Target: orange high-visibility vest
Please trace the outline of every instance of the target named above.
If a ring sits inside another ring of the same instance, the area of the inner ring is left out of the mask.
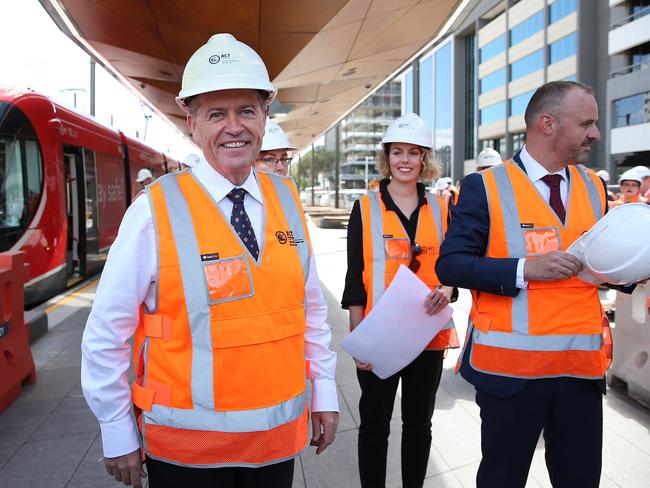
[[[612,204],[612,208],[625,204],[630,203],[647,203],[647,199],[639,195],[638,194],[630,197],[624,194],[620,194],[622,195]]]
[[[601,378],[609,365],[607,355],[611,348],[604,341],[603,315],[596,286],[585,283],[575,278],[553,281],[529,281],[527,289],[521,289],[515,298],[473,291],[473,303],[470,315],[470,331],[473,343],[469,362],[475,370],[498,375],[525,378],[568,376],[586,378]],[[599,178],[590,170],[581,165],[568,167],[570,180],[567,204],[566,224],[562,223],[525,173],[518,165],[510,161],[481,173],[487,195],[490,218],[490,233],[485,258],[519,258],[544,254],[554,250],[564,251],[599,219],[604,215],[606,201]]]
[[[359,198],[362,220],[363,256],[364,261],[363,280],[367,298],[364,316],[368,314],[396,275],[400,265],[409,265],[412,257],[411,240],[395,212],[387,211],[378,191],[363,196]],[[442,199],[426,193],[427,204],[420,208],[415,241],[423,251],[417,258],[421,263],[416,275],[432,290],[440,284],[434,268],[447,227],[447,208]],[[426,348],[430,349],[443,349],[460,347],[452,318]]]
[[[264,201],[265,225],[263,235],[258,237],[260,253],[257,263],[251,256],[217,205],[189,171],[163,176],[146,189],[155,223],[158,250],[157,303],[155,310],[142,312],[134,346],[135,379],[132,386],[133,402],[140,411],[138,417],[145,452],[153,458],[180,465],[200,467],[255,466],[276,463],[295,456],[306,446],[308,433],[308,419],[304,346],[305,318],[305,290],[311,250],[304,218],[295,187],[290,179],[263,173],[256,173]]]

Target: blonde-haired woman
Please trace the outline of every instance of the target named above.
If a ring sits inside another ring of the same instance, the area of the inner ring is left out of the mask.
[[[429,314],[435,314],[451,301],[453,289],[440,285],[433,268],[447,227],[448,211],[443,200],[426,192],[419,179],[430,180],[439,176],[441,167],[433,159],[431,133],[417,114],[407,114],[393,121],[385,133],[377,166],[383,177],[378,192],[362,196],[354,205],[348,227],[348,267],[342,306],[349,309],[351,330],[355,328],[372,308],[392,280],[401,264],[407,265],[432,290],[423,304]],[[360,479],[363,488],[385,487],[387,446],[394,400],[398,385],[401,379],[402,415],[402,482],[404,488],[423,487],[431,443],[431,422],[437,389],[441,378],[444,348],[459,347],[455,329],[451,321],[419,356],[401,371],[383,381],[372,372],[372,365],[356,361],[357,375],[362,392],[359,407],[361,421],[358,446]]]

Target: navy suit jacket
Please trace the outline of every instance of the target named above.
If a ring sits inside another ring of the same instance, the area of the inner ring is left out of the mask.
[[[519,292],[516,283],[517,258],[485,258],[490,228],[490,223],[487,197],[481,174],[475,173],[464,177],[458,202],[453,211],[452,218],[440,250],[440,254],[435,267],[438,278],[444,285],[458,287],[505,296],[515,297]],[[522,389],[528,380],[482,373],[473,369],[469,363],[469,353],[471,349],[471,337],[468,337],[461,363],[460,373],[469,382],[479,389],[496,396],[507,397],[514,395]],[[512,159],[525,171],[518,154]],[[606,386],[602,380],[601,391]],[[603,181],[605,196],[606,187]],[[621,290],[630,293],[629,289]]]

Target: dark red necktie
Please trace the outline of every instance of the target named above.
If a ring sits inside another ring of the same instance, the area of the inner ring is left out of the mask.
[[[561,175],[555,174],[549,174],[540,179],[550,187],[550,193],[549,204],[561,221],[564,223],[566,215],[566,210],[562,201],[560,193],[560,184],[563,179]]]

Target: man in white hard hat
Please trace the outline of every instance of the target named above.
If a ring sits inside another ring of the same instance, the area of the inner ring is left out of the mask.
[[[271,119],[267,117],[265,128],[265,132],[260,153],[255,164],[255,168],[267,172],[271,172],[283,176],[287,176],[291,159],[289,152],[295,150],[289,142],[287,137],[282,128]]]
[[[147,168],[143,168],[138,171],[136,178],[137,185],[135,193],[136,195],[142,191],[145,187],[153,181],[153,175],[151,171]]]
[[[632,169],[636,171],[641,178],[642,182],[640,190],[640,195],[646,198],[650,199],[650,169],[646,166],[637,166]]]
[[[647,199],[641,196],[641,188],[643,183],[643,179],[640,173],[635,169],[631,169],[624,172],[619,178],[620,193],[619,197],[613,205],[613,206],[617,206],[629,203],[647,203]]]
[[[125,215],[105,267],[82,341],[82,388],[87,401],[100,422],[106,470],[127,485],[141,486],[141,455],[145,456],[150,487],[254,487],[291,488],[295,458],[307,444],[311,411],[312,443],[318,455],[334,440],[338,420],[338,406],[334,376],[336,356],[329,348],[331,333],[325,321],[327,315],[297,190],[290,179],[251,171],[260,150],[268,107],[276,94],[260,55],[228,33],[215,35],[194,53],[186,65],[177,104],[187,113],[188,127],[204,156],[192,170],[164,175],[146,189],[147,198],[136,199]],[[134,335],[134,380],[130,389],[126,377],[131,349],[127,341]],[[308,404],[306,383],[312,382],[311,409]]]
[[[576,278],[583,264],[565,250],[607,212],[604,182],[583,165],[590,157],[592,144],[599,141],[598,108],[592,87],[576,82],[560,81],[545,84],[534,92],[525,112],[526,144],[511,160],[487,170],[467,176],[435,268],[442,284],[472,289],[473,301],[466,344],[458,367],[462,376],[476,387],[476,400],[481,412],[482,459],[477,474],[477,488],[525,487],[532,458],[541,433],[545,434],[546,462],[552,486],[598,486],[601,476],[602,454],[602,395],[605,391],[604,375],[608,362],[608,349],[603,339],[603,315],[597,288]]]
[[[477,166],[476,171],[480,172],[497,165],[502,163],[502,159],[500,154],[494,149],[489,147],[482,150],[478,155],[476,161]]]

